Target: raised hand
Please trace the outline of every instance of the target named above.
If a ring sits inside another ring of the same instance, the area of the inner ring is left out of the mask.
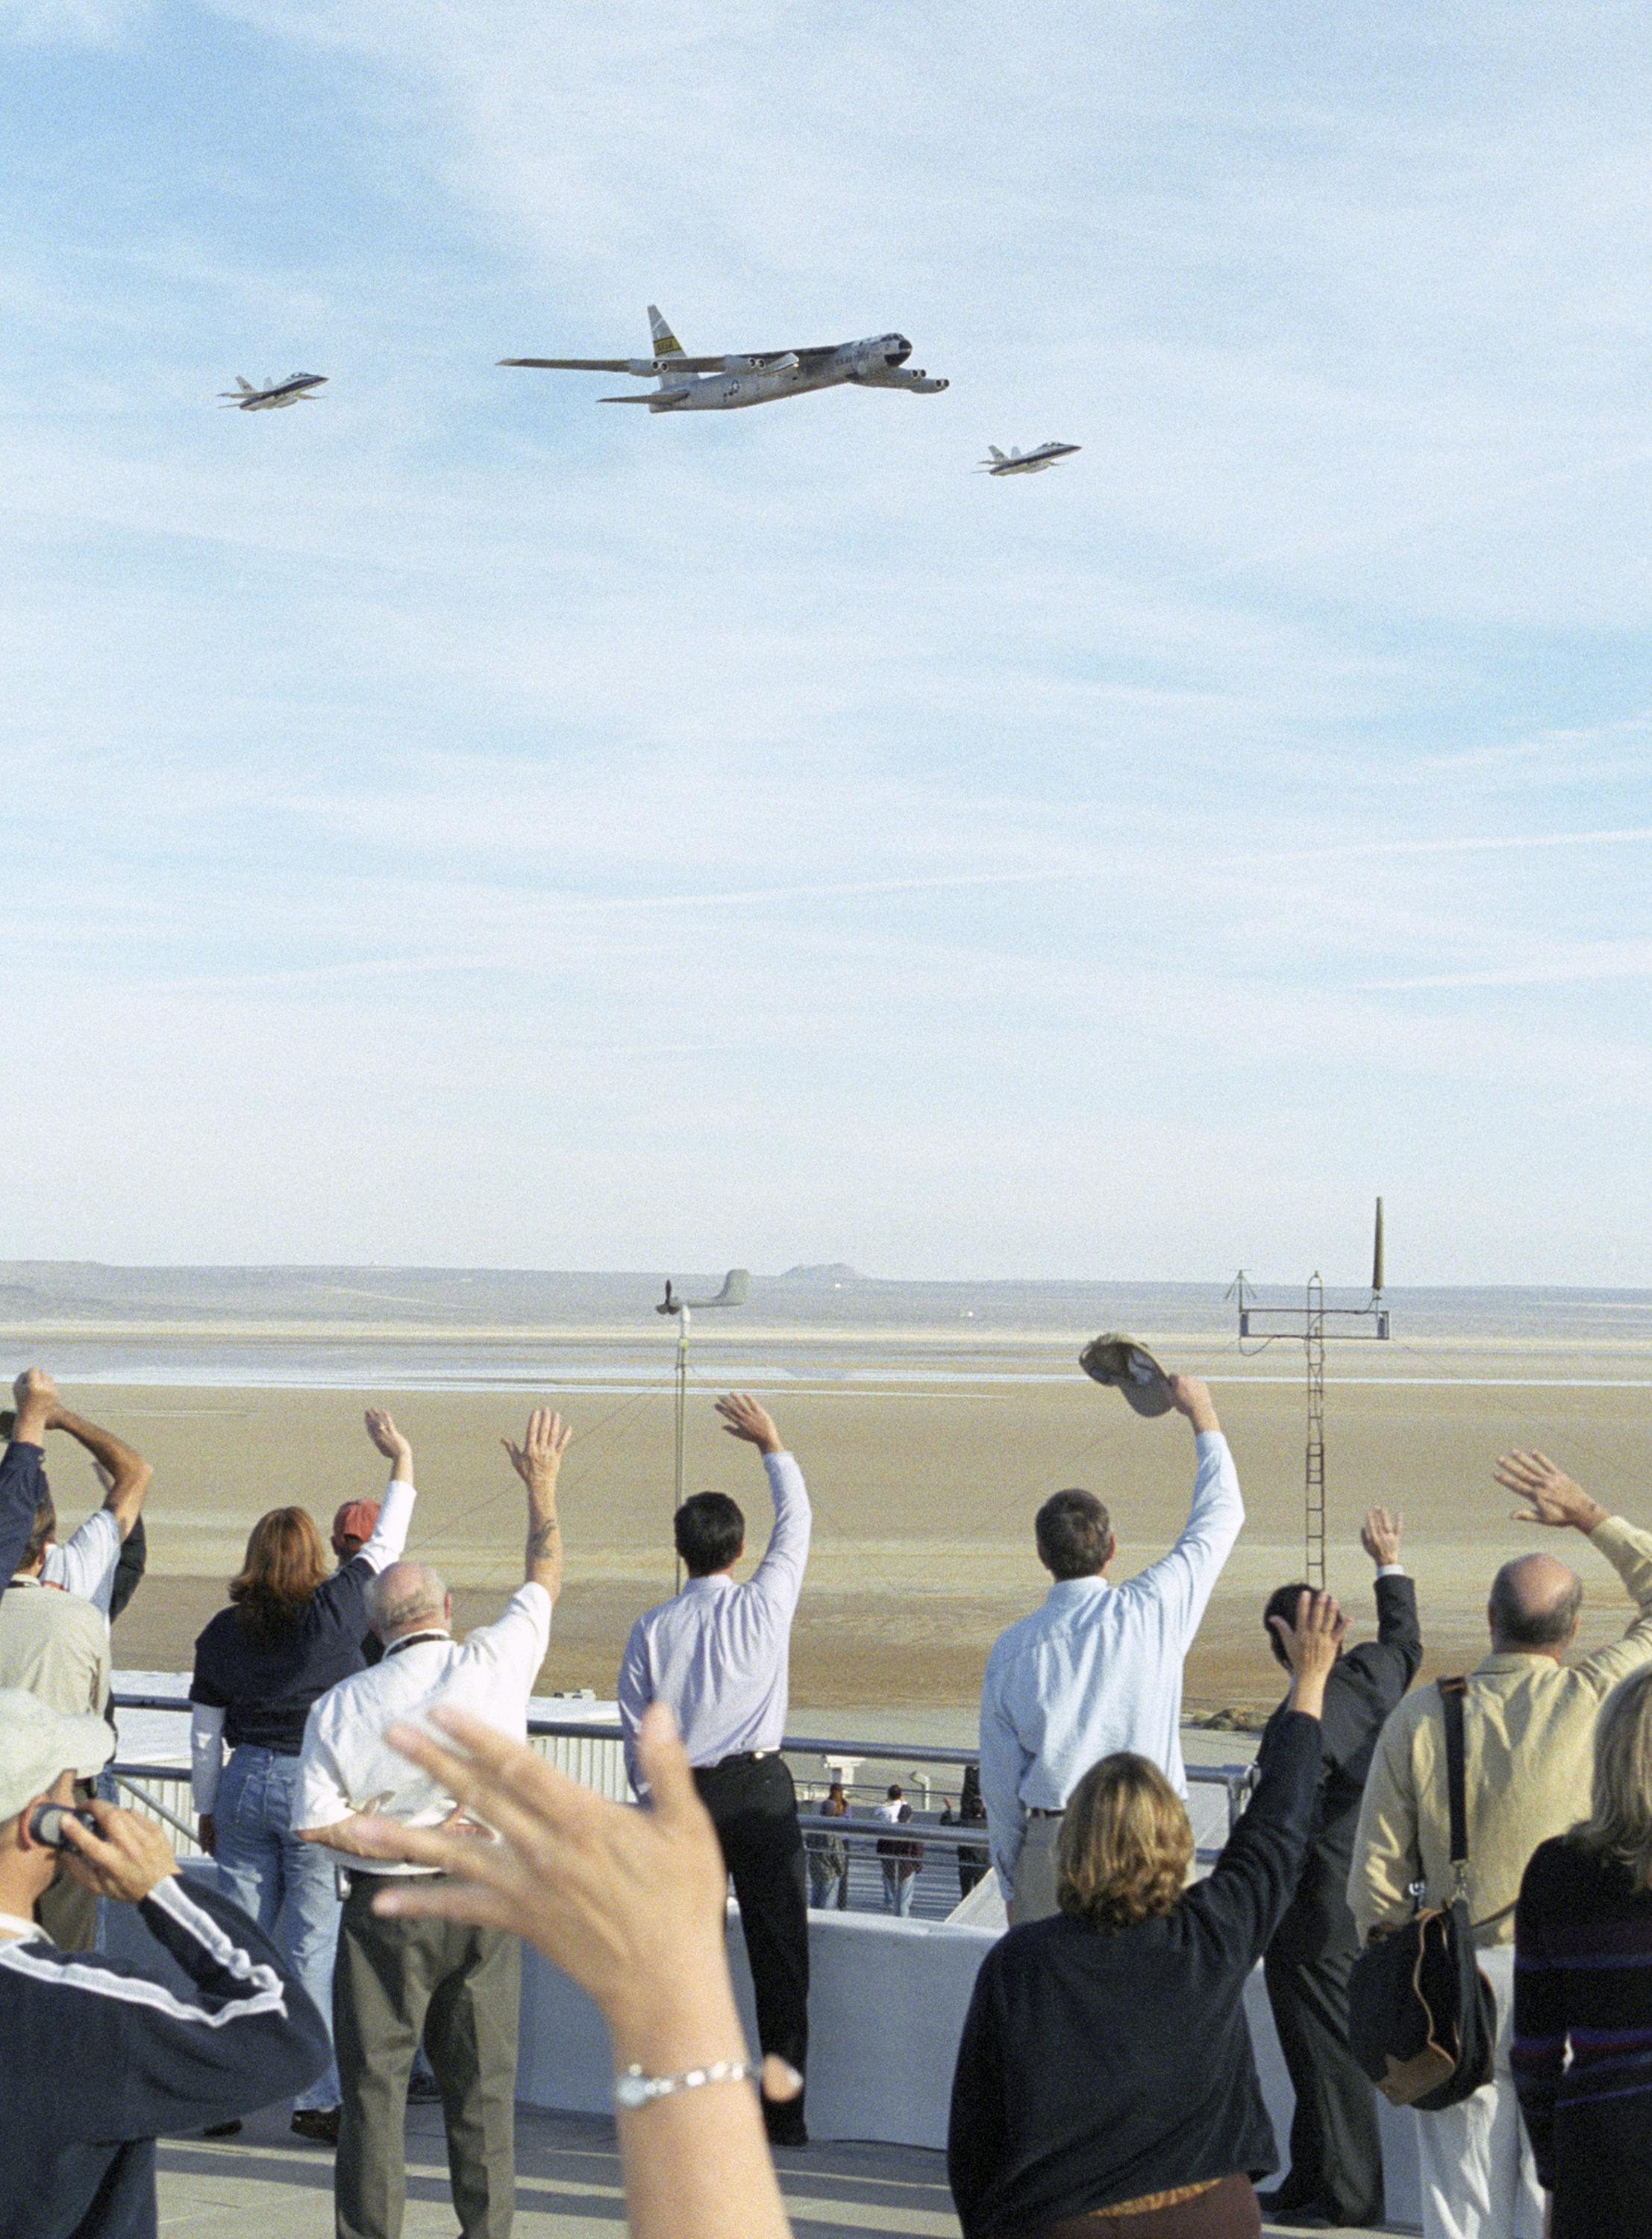
[[[531,1413],[521,1445],[505,1437],[501,1442],[517,1473],[532,1492],[554,1490],[564,1453],[572,1436],[571,1425],[565,1425],[559,1413],[547,1408],[537,1408]]]
[[[715,1402],[716,1412],[723,1418],[723,1426],[731,1436],[755,1445],[766,1455],[784,1451],[775,1422],[766,1411],[750,1394],[737,1392],[726,1395]]]
[[[395,1464],[398,1477],[409,1474],[412,1458],[411,1444],[397,1429],[389,1413],[383,1409],[373,1408],[366,1411],[364,1419],[368,1435],[379,1452]]]
[[[1497,1484],[1527,1501],[1527,1507],[1512,1511],[1512,1519],[1553,1528],[1575,1528],[1588,1534],[1606,1520],[1608,1512],[1543,1453],[1515,1451],[1500,1457],[1493,1471]]]
[[[30,1403],[50,1406],[56,1403],[59,1396],[55,1382],[48,1372],[39,1368],[23,1370],[16,1379],[12,1387],[14,1398],[20,1410]]]
[[[1304,1589],[1298,1596],[1294,1623],[1277,1616],[1271,1619],[1293,1675],[1292,1704],[1297,1709],[1317,1717],[1323,1708],[1324,1683],[1337,1660],[1348,1622],[1334,1598],[1328,1593]]]
[[[530,1941],[584,1988],[607,2015],[618,2039],[649,2029],[651,2010],[669,2005],[667,1991],[692,1962],[708,1965],[721,1957],[726,1872],[712,1822],[700,1802],[669,1710],[655,1704],[643,1715],[637,1749],[652,1800],[647,1810],[614,1804],[569,1779],[532,1751],[466,1712],[438,1706],[428,1717],[463,1751],[458,1755],[421,1725],[393,1724],[385,1737],[431,1775],[459,1810],[495,1830],[496,1842],[365,1817],[357,1827],[364,1853],[441,1868],[443,1883],[408,1879],[382,1891],[374,1904],[382,1913],[449,1918],[508,1929]]]
[[[1375,1507],[1367,1511],[1361,1531],[1361,1545],[1367,1554],[1379,1568],[1398,1564],[1403,1518],[1399,1513]]]
[[[1190,1422],[1196,1432],[1213,1431],[1219,1427],[1217,1417],[1208,1385],[1202,1379],[1174,1373],[1166,1379],[1172,1407]]]

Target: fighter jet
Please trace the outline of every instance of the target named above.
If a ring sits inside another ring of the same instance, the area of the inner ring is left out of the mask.
[[[218,393],[227,404],[245,411],[281,409],[295,404],[325,382],[328,377],[303,373],[295,373],[281,383],[268,382],[261,389],[255,389],[242,376],[236,376],[237,389],[234,391]]]
[[[899,334],[833,345],[774,352],[717,356],[689,356],[654,305],[647,308],[654,348],[652,358],[594,360],[515,358],[498,362],[505,366],[620,373],[659,382],[652,393],[600,398],[600,402],[647,405],[651,412],[735,409],[846,383],[935,394],[948,388],[949,382],[906,367],[913,345]]]
[[[1078,445],[1051,441],[1025,454],[1013,447],[1007,455],[997,447],[989,445],[990,458],[980,463],[979,470],[998,476],[1042,472],[1059,460],[1073,455],[1082,448]]]

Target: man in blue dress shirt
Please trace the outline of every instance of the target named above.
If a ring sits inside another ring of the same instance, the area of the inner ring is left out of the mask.
[[[1043,1918],[1057,1911],[1056,1846],[1061,1817],[1078,1780],[1094,1763],[1114,1751],[1133,1751],[1155,1762],[1184,1797],[1187,1787],[1178,1738],[1184,1660],[1245,1516],[1237,1474],[1206,1385],[1195,1378],[1169,1378],[1170,1402],[1195,1433],[1196,1477],[1189,1521],[1171,1552],[1118,1587],[1106,1577],[1118,1550],[1107,1509],[1093,1494],[1076,1488],[1056,1492],[1038,1511],[1035,1532],[1039,1557],[1055,1580],[1042,1606],[1002,1634],[989,1657],[983,1689],[980,1729],[980,1785],[987,1812],[992,1857],[1015,1923]]]
[[[636,1620],[622,1662],[617,1693],[633,1785],[643,1789],[634,1744],[643,1710],[655,1699],[670,1704],[733,1879],[752,1972],[760,2046],[802,2073],[806,2056],[809,1966],[806,1862],[791,1773],[780,1751],[787,1714],[791,1627],[803,1580],[811,1537],[811,1508],[801,1472],[766,1410],[746,1394],[735,1393],[715,1403],[728,1432],[761,1452],[774,1506],[774,1525],[765,1555],[748,1581],[737,1586],[731,1573],[745,1551],[745,1517],[734,1500],[719,1492],[698,1492],[676,1512],[673,1537],[688,1576],[680,1593]],[[807,2143],[801,2096],[786,2103],[763,2097],[769,2137],[780,2145]]]

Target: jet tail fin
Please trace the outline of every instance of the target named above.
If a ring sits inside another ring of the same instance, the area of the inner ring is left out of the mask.
[[[989,452],[994,461],[1003,461],[1006,455],[996,445],[989,444]]]
[[[237,375],[236,377],[238,388],[242,395],[251,395],[255,393],[253,385],[243,377]]]
[[[660,369],[662,380],[669,369],[667,362],[672,358],[684,355],[683,347],[673,332],[656,305],[650,304],[647,308],[653,342],[653,350],[656,367]]]

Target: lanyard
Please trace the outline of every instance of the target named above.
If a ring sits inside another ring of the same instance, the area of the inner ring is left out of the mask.
[[[386,1648],[381,1661],[386,1661],[405,1649],[419,1644],[433,1642],[450,1642],[451,1635],[442,1630],[427,1630],[405,1636]]]

